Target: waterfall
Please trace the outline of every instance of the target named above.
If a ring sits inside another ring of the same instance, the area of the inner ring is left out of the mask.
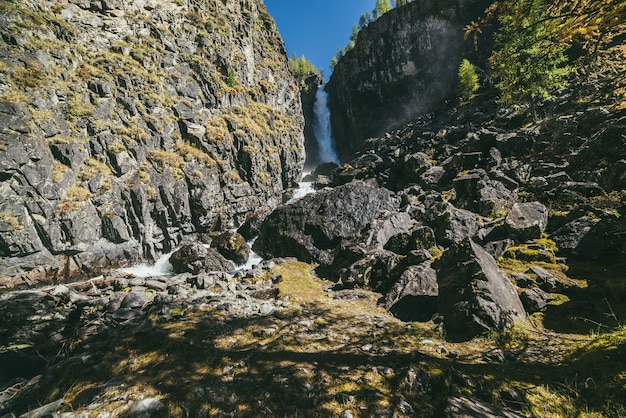
[[[318,148],[318,154],[320,162],[332,162],[340,164],[334,145],[334,141],[332,137],[330,115],[330,111],[328,107],[328,95],[324,89],[324,85],[320,85],[317,90],[316,99],[314,106],[314,112],[315,116],[314,125],[314,132]]]

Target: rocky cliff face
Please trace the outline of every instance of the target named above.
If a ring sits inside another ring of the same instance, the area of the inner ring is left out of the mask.
[[[304,161],[303,119],[299,92],[289,72],[284,47],[274,23],[260,0],[187,1],[121,0],[90,1],[76,0],[53,2],[25,1],[0,1],[0,271],[4,275],[24,274],[25,278],[59,280],[115,264],[124,264],[167,252],[186,235],[230,227],[243,221],[250,212],[270,209],[280,202],[282,192],[299,179]]]
[[[318,74],[314,74],[305,79],[305,86],[301,91],[301,96],[303,112],[306,121],[304,130],[306,155],[307,156],[306,165],[308,167],[312,167],[319,164],[318,157],[318,149],[317,142],[314,130],[315,117],[315,110],[316,94],[319,87],[323,82],[322,76]]]
[[[457,82],[457,71],[462,58],[474,54],[472,41],[463,39],[463,27],[482,13],[488,2],[480,0],[427,0],[414,2],[392,10],[360,31],[355,47],[340,59],[327,86],[333,118],[333,130],[341,160],[346,160],[358,150],[367,138],[380,135],[392,128],[398,126],[419,114],[429,111],[433,105],[452,95]]]

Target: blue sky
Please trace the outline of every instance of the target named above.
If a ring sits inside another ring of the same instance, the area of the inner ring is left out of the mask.
[[[327,79],[332,71],[329,69],[332,57],[337,53],[337,47],[343,48],[348,44],[354,22],[358,24],[360,16],[374,8],[376,0],[264,0],[268,10],[275,20],[286,46],[289,57],[295,52],[300,56],[303,55],[317,67],[322,69]]]

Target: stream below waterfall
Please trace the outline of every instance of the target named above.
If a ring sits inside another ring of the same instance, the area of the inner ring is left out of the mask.
[[[324,85],[320,85],[316,93],[316,100],[314,106],[314,120],[313,124],[318,154],[318,161],[321,163],[333,162],[339,164],[340,162],[336,151],[331,129],[331,115],[328,105],[328,96],[324,89]],[[144,279],[154,277],[171,277],[175,275],[173,268],[169,261],[170,257],[174,251],[164,254],[157,260],[153,264],[143,263],[129,267],[117,269],[117,273],[124,275],[130,275]],[[316,191],[311,174],[311,170],[303,173],[302,178],[288,203],[296,200]],[[251,250],[248,261],[244,264],[237,266],[235,271],[243,271],[251,269],[258,264],[263,261],[263,258]],[[248,242],[251,248],[255,239]]]
[[[144,263],[129,267],[118,269],[119,273],[132,275],[139,278],[160,277],[169,277],[175,274],[172,266],[168,260],[174,251],[162,255],[154,264],[148,264]],[[311,172],[305,172],[301,180],[298,184],[299,188],[295,189],[291,198],[287,203],[294,201],[316,191],[310,176]],[[264,259],[251,249],[249,258],[245,264],[238,265],[235,271],[243,271],[252,269]],[[252,247],[256,238],[248,241],[248,246]]]

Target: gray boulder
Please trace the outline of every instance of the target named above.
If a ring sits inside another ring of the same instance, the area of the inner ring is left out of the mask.
[[[534,288],[525,289],[520,293],[520,298],[526,310],[531,313],[536,312],[541,312],[546,310],[549,302],[555,299],[548,293],[539,288],[533,287]]]
[[[479,214],[488,217],[495,217],[509,210],[515,204],[515,198],[514,194],[506,188],[502,182],[492,180],[482,181],[482,180],[478,182],[478,192]]]
[[[450,247],[434,265],[438,275],[439,293],[439,312],[444,315],[444,322],[448,338],[455,340],[463,340],[470,339],[490,330],[502,331],[512,326],[513,322],[525,320],[525,311],[514,286],[498,268],[493,257],[471,240],[467,240]]]
[[[230,271],[234,269],[234,265],[223,257],[217,250],[211,248],[207,248],[202,244],[198,242],[184,242],[170,257],[169,261],[173,268],[176,274],[187,273],[198,274],[203,272],[216,271]]]
[[[399,254],[405,255],[412,251],[419,250],[427,250],[436,246],[436,242],[434,232],[429,226],[421,226],[416,228],[410,233],[401,233],[393,236],[389,239],[384,248]]]
[[[538,202],[533,202],[529,203],[515,203],[506,217],[505,223],[510,236],[518,241],[523,242],[530,240],[541,238],[542,233],[545,232],[548,221],[548,212],[546,207],[542,204]]]
[[[438,290],[437,275],[435,270],[431,268],[430,263],[409,266],[401,275],[399,279],[385,296],[384,307],[401,320],[410,322],[417,321],[426,321],[430,320],[437,310],[437,302]]]
[[[547,292],[562,292],[565,287],[554,275],[545,269],[538,266],[534,265],[529,267],[528,273],[533,273],[536,277],[536,281],[535,281],[539,288]]]
[[[243,264],[248,260],[250,253],[250,247],[243,236],[235,232],[228,231],[221,234],[215,239],[213,241],[211,245],[223,256],[227,259],[231,260],[237,264]]]
[[[378,219],[373,220],[367,228],[365,228],[362,235],[366,238],[365,245],[369,248],[382,249],[386,247],[389,241],[401,235],[409,234],[416,223],[406,212],[395,212]]]
[[[595,224],[599,221],[589,216],[583,216],[581,217],[569,222],[554,232],[551,237],[555,241],[560,251],[568,253],[575,253],[579,245]]]
[[[478,229],[476,219],[476,215],[472,212],[466,210],[453,208],[450,204],[451,207],[440,215],[435,222],[435,231],[437,242],[444,244],[452,244],[461,242],[474,236]]]
[[[611,263],[623,258],[624,251],[626,251],[626,220],[624,216],[619,217],[608,217],[598,221],[591,220],[584,217],[570,223],[555,233],[554,239],[557,244],[564,245],[566,250],[566,254],[582,260],[595,259],[603,260]]]
[[[390,251],[382,250],[376,250],[366,254],[343,271],[340,276],[342,285],[349,288],[356,287],[369,288],[378,292],[385,293],[393,284],[398,276],[394,270],[398,267],[402,260],[401,256]]]
[[[334,252],[342,240],[355,236],[366,226],[386,212],[396,209],[396,204],[388,190],[359,182],[354,182],[328,190],[323,190],[315,194],[308,195],[287,205],[279,207],[266,218],[259,230],[259,236],[253,247],[256,252],[267,258],[280,257],[295,257],[304,262],[319,262],[331,265],[334,257]]]
[[[119,308],[131,308],[129,309],[136,308],[140,308],[146,304],[151,299],[147,296],[145,292],[137,291],[131,291],[122,299]]]
[[[128,410],[128,416],[131,418],[149,418],[155,416],[159,411],[165,407],[159,399],[155,398],[148,398],[141,401],[134,403],[132,407]]]

